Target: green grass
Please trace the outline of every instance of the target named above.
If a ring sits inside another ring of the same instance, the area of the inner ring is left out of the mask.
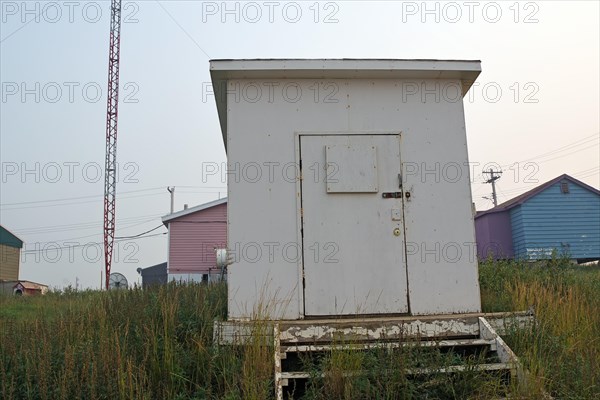
[[[212,344],[213,320],[226,318],[226,285],[165,286],[144,291],[137,289],[127,291],[50,293],[42,297],[0,297],[0,399],[264,399],[273,397],[273,350],[259,339],[247,347],[219,347]],[[463,399],[468,398],[479,399],[508,394],[534,399],[540,397],[543,390],[560,399],[600,399],[600,269],[596,267],[575,267],[558,258],[541,263],[483,262],[479,267],[484,312],[535,309],[538,323],[530,330],[512,332],[504,337],[530,372],[528,387],[505,386],[497,379],[472,370],[453,377],[441,374],[428,379],[417,379],[405,376],[404,369],[419,366],[438,368],[457,362],[456,355],[411,346],[394,351],[378,350],[360,352],[349,350],[336,351],[318,359],[302,360],[314,375],[303,394],[303,399]],[[370,372],[363,376],[344,377],[343,371],[364,369]],[[479,360],[467,358],[460,361],[468,365]]]
[[[461,356],[451,351],[443,352],[436,348],[415,346],[400,347],[391,351],[387,349],[376,349],[369,351],[355,351],[349,346],[344,350],[338,350],[330,353],[316,362],[308,360],[308,369],[313,376],[303,397],[303,399],[444,399],[487,398],[493,395],[505,394],[507,387],[501,383],[498,377],[489,377],[485,372],[476,370],[476,365],[484,362],[485,355]],[[442,373],[419,377],[406,375],[408,369],[427,368],[434,372],[450,366],[459,364],[468,368],[465,372],[450,375]],[[347,376],[343,372],[361,370],[367,372],[359,375]]]

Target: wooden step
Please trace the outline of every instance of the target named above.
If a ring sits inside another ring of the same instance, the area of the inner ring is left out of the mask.
[[[338,344],[323,344],[309,345],[305,344],[299,345],[280,345],[281,354],[295,352],[320,352],[346,350],[359,350],[378,349],[382,348],[389,349],[412,346],[433,347],[459,347],[482,346],[490,346],[490,351],[496,351],[496,341],[492,339],[462,339],[450,340],[428,341],[392,342],[373,342]]]
[[[490,363],[488,364],[462,365],[450,366],[438,369],[424,368],[417,368],[404,370],[406,375],[427,375],[447,373],[454,373],[473,370],[476,371],[509,371],[513,369],[515,365],[508,363]],[[323,378],[327,376],[327,373],[311,374],[307,372],[298,371],[296,372],[281,372],[281,379],[289,380],[290,379],[306,379],[318,377]],[[347,371],[340,374],[344,377],[362,376],[368,374],[368,371]],[[393,373],[393,371],[389,371],[389,373]]]
[[[294,353],[297,358],[300,354],[321,353],[336,351],[362,351],[372,349],[392,349],[411,346],[421,346],[436,349],[459,349],[488,351],[494,357],[481,360],[482,364],[454,365],[437,368],[411,368],[404,370],[405,375],[416,376],[459,373],[463,371],[491,371],[508,372],[511,380],[524,381],[522,368],[517,357],[498,334],[490,322],[483,316],[472,315],[468,316],[433,316],[425,318],[403,319],[368,319],[352,321],[305,321],[294,325],[290,323],[273,325],[273,343],[275,352],[275,386],[277,399],[283,399],[284,387],[289,386],[289,380],[304,380],[317,377],[327,377],[330,373],[326,371],[315,374],[303,371],[286,370],[294,367],[294,363],[289,361]],[[372,374],[372,371],[344,371],[341,376],[348,377]],[[288,359],[286,363],[281,362]]]

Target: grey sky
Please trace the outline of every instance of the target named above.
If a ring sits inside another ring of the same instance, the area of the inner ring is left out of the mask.
[[[305,2],[227,2],[227,14],[221,2],[173,1],[124,1],[121,56],[121,102],[119,110],[117,236],[134,236],[160,225],[159,216],[168,213],[169,199],[165,186],[176,186],[176,210],[224,196],[226,183],[218,177],[202,178],[202,163],[222,164],[226,158],[213,97],[206,95],[209,58],[421,58],[482,60],[483,72],[465,102],[470,161],[474,163],[473,197],[479,210],[491,207],[489,185],[482,184],[481,168],[491,161],[503,166],[504,174],[498,185],[500,202],[565,172],[597,188],[599,184],[599,48],[599,3],[595,1],[479,2]],[[77,276],[82,287],[98,287],[103,263],[101,248],[87,243],[102,242],[102,205],[109,9],[109,1],[60,2],[2,1],[1,8],[0,57],[2,91],[0,127],[1,187],[1,223],[25,241],[21,277],[58,286],[74,284]],[[166,234],[142,239],[128,239],[116,244],[118,255],[112,270],[124,273],[132,281],[139,281],[135,269],[166,261]],[[164,227],[151,233],[166,232]]]

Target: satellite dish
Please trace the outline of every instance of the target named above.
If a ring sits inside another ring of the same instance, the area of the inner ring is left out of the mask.
[[[109,279],[109,288],[112,289],[127,289],[128,287],[128,283],[126,278],[123,274],[119,273],[111,273]]]

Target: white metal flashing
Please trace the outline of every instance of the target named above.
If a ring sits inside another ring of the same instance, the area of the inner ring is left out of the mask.
[[[457,79],[461,81],[463,98],[481,72],[481,60],[394,59],[216,59],[210,61],[210,69],[213,89],[217,107],[224,142],[227,148],[226,134],[227,130],[227,81],[234,79],[350,79],[354,78],[369,79]]]
[[[417,78],[464,79],[473,82],[481,71],[481,60],[417,60],[395,59],[246,59],[232,60],[210,60],[210,68],[213,79],[253,79],[272,78],[276,79],[331,78],[359,78],[363,79],[376,78]]]

